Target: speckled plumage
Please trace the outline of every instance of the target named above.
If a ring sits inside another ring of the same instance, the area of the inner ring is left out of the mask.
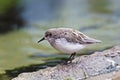
[[[51,38],[57,39],[60,38],[64,38],[69,42],[76,43],[85,44],[89,44],[101,42],[102,41],[91,38],[87,36],[81,32],[80,31],[69,28],[55,28],[51,29],[48,29],[50,30],[46,31],[45,35],[53,34],[51,36]]]
[[[87,36],[81,32],[77,30],[70,28],[54,28],[47,30],[45,33],[45,34],[44,38],[39,41],[39,42],[45,39],[46,40],[56,49],[64,53],[72,53],[76,52],[75,53],[79,51],[80,50],[85,47],[85,45],[89,44],[98,43],[102,41],[91,38]]]

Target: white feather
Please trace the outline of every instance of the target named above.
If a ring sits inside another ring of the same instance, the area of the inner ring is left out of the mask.
[[[60,51],[64,53],[72,53],[77,52],[85,47],[85,46],[78,43],[75,43],[69,42],[64,38],[59,38],[61,39],[56,39],[54,44],[53,47]]]

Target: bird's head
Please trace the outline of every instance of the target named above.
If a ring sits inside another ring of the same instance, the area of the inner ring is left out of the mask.
[[[51,31],[46,31],[44,37],[38,41],[38,43],[44,40],[47,40],[51,38],[53,34]]]

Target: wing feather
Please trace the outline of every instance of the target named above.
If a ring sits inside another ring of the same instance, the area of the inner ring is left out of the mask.
[[[69,28],[64,29],[66,28],[62,29],[64,28],[60,28],[54,31],[57,31],[55,32],[56,34],[55,33],[53,37],[57,39],[60,38],[64,38],[69,42],[75,43],[86,44],[91,44],[100,42],[102,41],[91,38],[87,36],[81,32],[80,31]]]

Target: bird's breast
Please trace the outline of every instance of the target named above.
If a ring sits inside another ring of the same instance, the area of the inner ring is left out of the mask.
[[[81,49],[85,47],[85,46],[78,43],[68,42],[65,38],[61,38],[59,39],[55,39],[54,45],[52,42],[52,46],[58,50],[64,53],[72,53],[77,52]]]

